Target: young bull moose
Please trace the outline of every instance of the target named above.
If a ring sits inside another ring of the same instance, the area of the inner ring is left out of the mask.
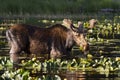
[[[66,27],[60,24],[56,24],[51,26],[52,27],[46,28],[41,28],[34,26],[23,24],[17,24],[10,27],[11,28],[6,31],[6,36],[10,45],[10,58],[13,63],[18,61],[19,54],[23,51],[28,54],[28,55],[33,53],[38,54],[44,54],[48,53],[51,59],[52,58],[58,58],[62,56],[63,55],[69,55],[73,46],[76,45],[83,47],[84,52],[86,52],[88,48],[88,44],[85,39],[83,33],[79,31],[80,30],[73,26],[72,21],[68,20],[70,19],[65,19],[64,18],[63,23],[69,26],[69,28]]]

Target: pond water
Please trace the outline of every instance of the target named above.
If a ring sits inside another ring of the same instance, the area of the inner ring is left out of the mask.
[[[95,79],[100,80],[119,80],[120,78],[120,77],[117,72],[109,72],[111,73],[103,72],[101,71],[100,73],[94,70],[85,71],[81,70],[77,70],[75,71],[76,70],[71,71],[67,70],[63,71],[65,70],[62,70],[58,73],[53,73],[55,72],[51,73],[42,73],[41,75],[41,72],[36,74],[31,74],[31,76],[37,76],[35,75],[40,76],[44,75],[48,77],[46,78],[52,78],[50,79],[57,78],[59,80],[97,80]]]

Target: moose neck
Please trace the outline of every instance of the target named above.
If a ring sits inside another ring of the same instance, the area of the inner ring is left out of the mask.
[[[71,30],[67,32],[67,34],[66,45],[65,43],[66,48],[72,48],[75,42],[73,38],[74,38],[73,31]]]

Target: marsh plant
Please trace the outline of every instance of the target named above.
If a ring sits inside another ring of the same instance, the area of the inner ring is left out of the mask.
[[[57,78],[61,78],[56,74],[58,74],[62,71],[74,71],[79,70],[90,71],[95,70],[95,71],[100,73],[101,74],[105,74],[107,76],[109,75],[111,71],[114,72],[119,72],[120,70],[120,59],[119,57],[113,58],[107,58],[103,57],[103,56],[98,59],[93,59],[93,58],[88,56],[88,58],[84,59],[86,58],[81,58],[69,60],[67,60],[55,59],[57,60],[51,59],[43,61],[41,61],[36,58],[34,58],[30,60],[26,61],[22,60],[20,64],[17,65],[20,67],[16,68],[13,68],[13,65],[8,58],[4,57],[5,58],[0,58],[0,75],[1,75],[0,79],[7,80],[5,79],[12,80],[30,80],[34,79],[39,80],[48,80],[46,79],[51,77],[48,75],[44,75],[47,74],[54,74],[54,78],[53,76],[51,79],[52,80],[52,78],[56,79],[54,80],[60,80]],[[36,74],[38,75],[35,75]]]

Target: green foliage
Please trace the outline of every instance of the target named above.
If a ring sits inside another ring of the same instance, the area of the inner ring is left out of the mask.
[[[77,70],[92,71],[92,69],[93,69],[102,74],[103,74],[103,73],[107,75],[106,73],[106,71],[109,75],[110,71],[116,71],[120,70],[120,58],[116,57],[118,58],[108,58],[102,57],[98,59],[93,59],[88,57],[87,59],[82,58],[69,60],[70,61],[66,60],[63,60],[59,59],[53,60],[55,59],[46,60],[43,62],[40,61],[35,58],[34,58],[31,60],[25,61],[23,61],[18,65],[22,67],[15,69],[17,70],[12,69],[12,70],[8,68],[11,67],[12,63],[10,63],[9,58],[8,60],[5,56],[5,58],[0,58],[1,63],[0,67],[0,71],[3,70],[4,70],[2,75],[1,73],[1,78],[3,79],[7,79],[12,80],[10,79],[21,80],[27,80],[38,79],[47,80],[51,78],[51,80],[58,80],[61,78],[57,75],[55,75],[52,77],[48,74],[49,75],[44,75],[40,77],[39,76],[33,77],[32,78],[32,74],[34,74],[38,73],[42,71],[42,73],[44,73],[57,74],[64,70],[66,71],[68,70],[72,71]]]
[[[41,0],[11,0],[13,1],[9,0],[0,0],[1,5],[0,6],[0,13],[3,14],[29,14],[27,13],[32,14],[78,14],[82,12],[97,12],[101,9],[106,8],[119,9],[120,7],[120,1],[118,0],[119,1],[111,0],[88,0],[90,1],[86,0],[58,0],[60,1],[56,0],[43,0],[45,1]]]
[[[6,42],[0,41],[0,47],[3,46],[5,46]]]

